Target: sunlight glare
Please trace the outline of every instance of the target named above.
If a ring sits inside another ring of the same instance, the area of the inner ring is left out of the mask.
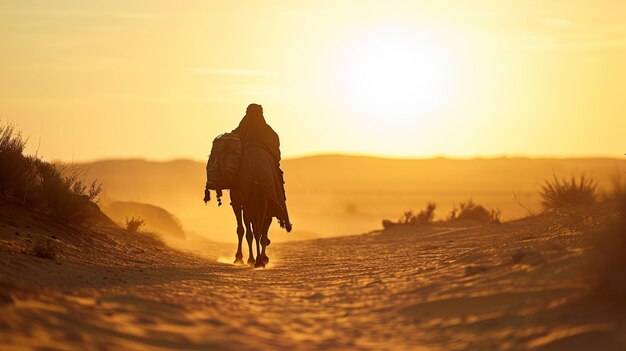
[[[427,34],[405,28],[385,28],[363,33],[359,38],[347,47],[339,71],[343,100],[359,115],[359,119],[382,120],[401,122],[417,118],[434,111],[449,102],[452,73],[451,55],[437,39]]]

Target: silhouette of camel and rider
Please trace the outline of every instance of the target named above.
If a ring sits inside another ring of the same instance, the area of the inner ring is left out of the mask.
[[[210,200],[210,190],[216,190],[218,195],[218,203],[220,203],[221,187],[230,189],[231,205],[237,220],[238,249],[235,258],[235,264],[243,264],[242,241],[245,232],[249,250],[248,264],[263,268],[270,261],[266,253],[266,248],[270,243],[268,232],[273,217],[278,219],[280,226],[290,232],[291,228],[286,203],[283,174],[280,168],[281,155],[279,136],[267,123],[263,115],[263,107],[257,104],[249,104],[245,115],[236,129],[217,138],[214,143],[207,167],[207,185],[205,189],[205,203]],[[256,243],[256,260],[253,254],[253,239]],[[233,178],[225,182],[218,178]]]

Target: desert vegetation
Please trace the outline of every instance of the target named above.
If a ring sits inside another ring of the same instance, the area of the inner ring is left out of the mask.
[[[501,211],[494,209],[488,209],[481,205],[477,204],[471,199],[460,203],[458,210],[456,207],[452,210],[448,219],[450,222],[455,221],[474,222],[482,224],[495,223],[500,223]]]
[[[95,204],[101,191],[101,185],[96,181],[87,184],[82,178],[82,174],[68,165],[54,164],[44,161],[36,155],[24,155],[24,150],[27,142],[20,132],[15,131],[14,126],[7,124],[0,124],[0,197],[6,200],[20,203],[33,209],[47,214],[54,219],[60,222],[70,224],[82,224],[92,216]]]
[[[402,218],[398,221],[399,224],[420,225],[424,225],[431,224],[435,218],[434,213],[437,207],[435,203],[429,202],[425,208],[418,213],[414,215],[412,211],[405,212]]]
[[[551,181],[546,180],[541,189],[540,194],[542,199],[541,203],[544,209],[552,209],[595,203],[596,197],[597,182],[593,179],[583,175],[578,180],[575,176],[570,179],[559,179],[555,175]]]
[[[487,208],[481,205],[477,204],[471,199],[460,203],[458,207],[453,208],[445,220],[435,221],[435,212],[438,206],[433,202],[429,202],[425,209],[421,210],[415,214],[411,211],[405,212],[401,218],[396,222],[385,219],[382,223],[384,228],[388,228],[394,225],[409,225],[416,226],[447,223],[487,224],[492,223],[500,223],[501,211]]]
[[[405,212],[401,218],[396,222],[386,219],[382,223],[385,229],[397,224],[418,226],[423,225],[429,225],[435,223],[455,223],[478,224],[500,223],[502,212],[497,209],[490,209],[469,199],[456,205],[444,220],[435,221],[435,211],[437,207],[435,203],[429,202],[425,208],[417,213],[410,211]],[[598,182],[594,179],[584,175],[568,179],[561,179],[554,176],[552,180],[546,180],[539,191],[542,206],[546,210],[562,209],[576,206],[594,204],[598,197],[597,192]],[[626,186],[619,176],[614,178],[613,183],[614,190],[603,197],[608,200],[618,198],[626,192]],[[533,212],[524,207],[531,216]]]
[[[145,220],[142,219],[138,217],[137,218],[133,217],[129,218],[131,219],[127,218],[125,219],[126,225],[126,229],[130,232],[135,233],[139,232],[140,228],[146,224]]]
[[[113,201],[113,202],[104,203],[101,207],[102,211],[111,219],[122,227],[127,226],[129,217],[145,220],[142,229],[148,232],[157,233],[165,236],[181,238],[185,238],[185,231],[180,221],[175,215],[163,208],[150,204],[134,202]]]

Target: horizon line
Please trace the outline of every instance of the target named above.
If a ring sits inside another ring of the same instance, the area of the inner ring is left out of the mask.
[[[412,161],[437,160],[437,159],[462,161],[483,160],[514,159],[541,160],[553,159],[558,160],[606,159],[616,160],[620,160],[619,156],[590,154],[591,155],[540,155],[518,154],[485,155],[465,156],[444,155],[420,156],[395,156],[375,154],[343,153],[339,152],[330,152],[326,153],[314,153],[291,156],[283,158],[281,161],[291,161],[315,158],[328,157],[342,157],[365,158],[385,160]],[[165,163],[183,161],[204,162],[208,159],[208,155],[204,158],[196,158],[188,156],[182,156],[166,158],[154,158],[142,156],[114,156],[80,160],[74,160],[73,163],[80,164],[85,164],[112,161],[142,161],[160,163]],[[61,159],[57,159],[52,162],[66,162]],[[620,156],[626,155],[626,153],[620,153]]]

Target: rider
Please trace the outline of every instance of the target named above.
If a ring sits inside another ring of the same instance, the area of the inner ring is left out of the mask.
[[[236,129],[231,132],[239,135],[242,145],[243,155],[238,183],[244,197],[250,194],[250,183],[257,182],[268,195],[270,199],[269,215],[278,219],[282,227],[291,232],[291,226],[287,212],[283,173],[280,167],[281,158],[279,137],[275,131],[267,124],[263,115],[263,109],[261,105],[251,103],[247,108],[245,115]],[[266,172],[262,173],[268,175],[262,179],[247,179],[255,172],[250,172],[250,167],[263,167]]]

